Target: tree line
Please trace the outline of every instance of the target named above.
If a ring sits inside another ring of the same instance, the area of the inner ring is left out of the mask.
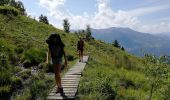
[[[10,6],[15,8],[20,11],[22,15],[26,15],[26,11],[24,5],[21,1],[9,0],[0,0],[0,6]]]
[[[125,51],[124,47],[120,45],[118,41],[116,40],[114,41],[113,41],[112,45],[117,48],[122,49],[120,50]]]

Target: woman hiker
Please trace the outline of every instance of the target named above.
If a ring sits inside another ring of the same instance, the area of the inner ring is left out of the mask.
[[[65,46],[61,39],[59,35],[55,33],[53,33],[53,35],[52,33],[46,41],[48,45],[48,50],[46,63],[50,63],[49,62],[50,59],[53,66],[54,66],[55,78],[57,86],[58,86],[56,90],[56,93],[61,93],[61,96],[64,92],[63,91],[63,88],[61,84],[61,77],[60,75],[62,63],[62,58],[64,55],[65,61],[65,66],[67,66],[67,61],[66,54],[64,48]]]
[[[79,62],[83,62],[83,54],[84,46],[84,42],[82,38],[81,37],[77,44],[77,49],[79,53]]]

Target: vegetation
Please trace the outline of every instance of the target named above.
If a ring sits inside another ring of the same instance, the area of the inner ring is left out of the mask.
[[[92,39],[92,34],[91,30],[90,25],[87,25],[86,32],[86,39],[88,40]]]
[[[77,58],[76,51],[75,53],[76,47],[75,43],[76,44],[78,39],[77,37],[70,34],[65,35],[67,34],[63,31],[55,28],[53,26],[41,23],[22,15],[15,16],[11,19],[9,19],[7,15],[0,14],[0,93],[1,99],[8,99],[11,97],[17,100],[27,100],[31,98],[43,98],[47,95],[50,90],[49,88],[54,86],[55,82],[53,77],[45,77],[41,80],[35,81],[33,82],[35,75],[31,73],[31,68],[35,67],[36,65],[39,70],[43,70],[40,72],[46,74],[48,67],[45,63],[44,66],[42,69],[37,66],[41,66],[42,62],[45,62],[47,49],[47,45],[45,41],[51,33],[55,32],[59,34],[62,38],[63,41],[66,46],[66,50],[69,60],[69,65],[65,70],[69,69],[69,66],[71,66],[74,64]],[[42,89],[40,88],[45,88],[44,92],[38,92]],[[33,93],[29,91],[34,91],[37,93]],[[32,81],[35,85],[31,85]],[[40,77],[39,75],[35,77]],[[19,94],[20,96],[16,95]]]
[[[124,47],[120,45],[118,41],[116,39],[112,44],[113,46],[122,50],[123,51],[125,51]]]
[[[66,72],[76,61],[77,57],[76,46],[79,36],[87,36],[89,40],[85,44],[85,54],[91,55],[90,56],[87,66],[83,74],[83,78],[81,80],[78,93],[81,99],[88,100],[98,99],[103,100],[112,100],[116,99],[121,100],[145,100],[149,99],[158,100],[168,100],[170,95],[170,81],[168,78],[170,74],[170,66],[166,64],[168,63],[166,58],[165,60],[164,57],[158,58],[151,56],[147,55],[143,58],[139,58],[120,50],[121,46],[118,45],[118,48],[110,44],[105,43],[91,38],[91,34],[90,27],[87,27],[87,31],[83,30],[74,34],[67,34],[67,32],[70,32],[70,25],[67,19],[64,25],[65,29],[64,31],[54,28],[52,25],[44,24],[29,18],[20,14],[9,19],[8,15],[4,14],[0,14],[0,95],[1,99],[7,99],[11,98],[17,100],[37,100],[35,99],[44,100],[51,88],[55,85],[53,77],[48,76],[47,72],[52,72],[53,70],[50,65],[45,64],[46,55],[47,49],[47,45],[45,41],[51,33],[55,32],[59,34],[63,41],[66,46],[66,51],[69,62],[69,66],[62,72]],[[1,3],[2,7],[7,7],[7,9],[14,9],[19,12],[21,11],[15,8],[11,8]],[[31,69],[35,67],[39,70],[33,74],[31,70]],[[89,31],[89,35],[83,34]],[[78,33],[82,33],[81,35]]]
[[[44,24],[49,24],[49,22],[47,16],[45,16],[41,14],[39,18],[39,22],[46,23]]]
[[[89,61],[80,83],[79,90],[80,99],[86,100],[87,99],[91,99],[91,100],[95,99],[108,100],[116,99],[125,100],[129,99],[132,100],[146,100],[150,98],[150,99],[157,100],[168,100],[168,93],[167,88],[169,85],[170,81],[168,80],[169,70],[170,69],[168,65],[165,66],[165,65],[160,62],[158,58],[155,58],[159,63],[156,64],[149,60],[151,56],[143,58],[138,58],[116,48],[111,45],[106,44],[100,41],[91,41],[89,47],[88,46],[90,52],[91,52]],[[152,90],[151,85],[153,82],[154,84],[154,89]],[[154,91],[154,92],[151,93],[151,91]]]
[[[6,6],[10,7],[8,8],[13,7],[20,11],[20,14],[25,15],[26,15],[25,9],[23,3],[21,1],[9,0],[1,0],[0,2],[0,6]]]
[[[70,32],[70,24],[68,20],[69,19],[64,19],[63,22],[63,27],[65,32],[68,33]]]

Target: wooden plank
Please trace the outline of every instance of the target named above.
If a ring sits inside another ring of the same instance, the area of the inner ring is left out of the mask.
[[[71,99],[75,99],[75,96],[77,92],[80,79],[81,75],[82,75],[82,71],[84,70],[86,63],[88,59],[88,56],[84,56],[83,58],[84,60],[83,64],[82,62],[78,62],[64,75],[61,81],[65,95],[66,96],[61,96],[61,94],[57,93],[59,94],[54,93],[56,92],[56,87],[58,86],[55,86],[49,94],[47,98],[47,100],[56,100]]]

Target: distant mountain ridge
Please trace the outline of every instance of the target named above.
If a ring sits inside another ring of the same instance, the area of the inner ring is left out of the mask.
[[[123,47],[129,52],[136,55],[141,56],[145,54],[146,53],[153,54],[158,56],[162,55],[166,55],[170,54],[170,44],[169,46],[170,40],[166,39],[163,38],[163,37],[146,33],[138,32],[133,30],[129,28],[115,27],[110,27],[112,28],[100,29],[92,29],[93,37],[95,37],[97,39],[102,40],[108,43],[112,43],[114,40],[118,40]]]

